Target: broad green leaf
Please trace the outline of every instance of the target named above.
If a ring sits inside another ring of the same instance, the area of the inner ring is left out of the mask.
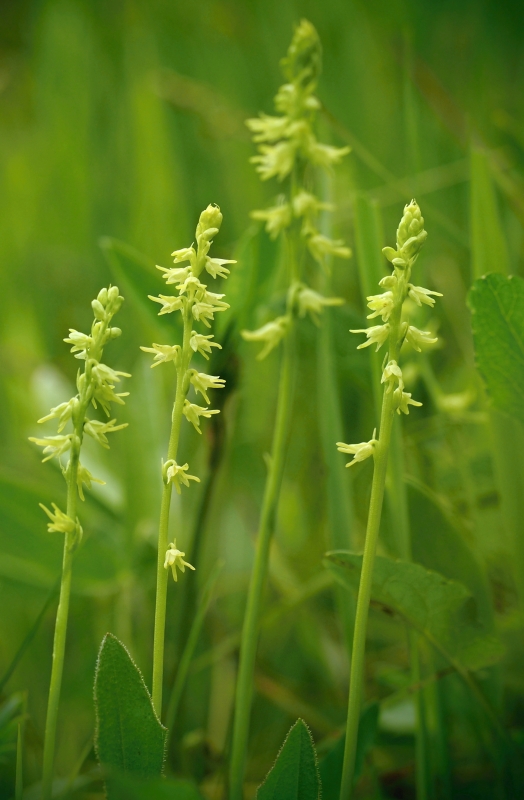
[[[374,567],[371,597],[372,603],[381,607],[389,613],[393,612],[424,636],[458,670],[474,670],[496,662],[502,656],[502,648],[498,640],[488,633],[479,621],[475,601],[468,589],[460,583],[446,579],[441,574],[426,569],[418,564],[377,556]],[[345,585],[354,590],[358,589],[362,560],[361,555],[343,551],[327,553],[326,564]]]
[[[494,273],[475,281],[470,291],[468,300],[472,313],[472,322],[477,366],[486,383],[489,394],[496,408],[524,423],[524,280],[516,276],[507,277]]]
[[[328,753],[319,763],[319,771],[322,788],[322,800],[339,800],[341,778],[342,774],[345,742],[345,736],[342,736]],[[355,764],[355,781],[359,778],[362,772],[366,756],[374,744],[378,725],[379,703],[371,703],[363,711],[360,719]]]
[[[474,597],[477,605],[479,620],[490,631],[493,627],[493,610],[489,585],[481,563],[459,530],[439,503],[440,498],[424,485],[409,478],[408,483],[409,513],[413,559],[417,563],[427,568],[438,572],[448,579],[457,580],[464,584]]]
[[[286,738],[275,763],[257,792],[256,800],[319,800],[321,793],[321,787],[313,741],[309,729],[300,718],[292,727]]]
[[[114,770],[144,778],[158,777],[162,774],[167,730],[162,726],[155,713],[150,696],[140,672],[123,644],[109,632],[104,638],[100,649],[96,671],[94,692],[96,713],[96,749],[99,761],[105,769]],[[108,783],[108,796],[114,796]]]
[[[162,778],[143,780],[120,774],[111,777],[111,800],[202,800],[202,796],[193,782],[188,780],[169,780]]]

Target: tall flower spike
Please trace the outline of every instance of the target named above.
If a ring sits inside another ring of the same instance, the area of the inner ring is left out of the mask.
[[[267,555],[273,531],[273,509],[278,507],[281,484],[276,465],[282,462],[282,451],[289,435],[289,421],[292,417],[293,390],[289,378],[296,366],[295,326],[299,317],[309,314],[316,323],[325,306],[340,304],[340,299],[324,297],[304,284],[303,275],[307,262],[312,267],[317,263],[327,274],[333,258],[348,258],[351,252],[342,239],[327,237],[321,227],[320,212],[333,211],[332,205],[319,201],[314,192],[321,168],[330,171],[349,151],[349,147],[333,147],[319,142],[315,130],[316,117],[321,105],[315,94],[322,63],[320,40],[314,26],[304,19],[296,28],[288,51],[281,64],[285,81],[274,98],[276,115],[261,114],[258,118],[246,120],[259,152],[251,159],[262,181],[275,177],[281,186],[277,199],[266,209],[253,211],[251,216],[265,223],[266,230],[271,238],[286,236],[286,265],[288,280],[285,312],[256,330],[241,331],[243,339],[263,345],[256,358],[263,359],[282,342],[282,357],[271,462],[274,466],[269,468],[261,513],[253,576],[264,575],[267,570]],[[230,800],[238,800],[242,797],[246,742],[251,707],[254,663],[249,649],[256,646],[264,581],[252,576],[242,640],[232,739],[230,786]]]
[[[115,392],[116,386],[127,373],[113,370],[102,362],[105,345],[122,334],[121,329],[111,326],[112,320],[124,301],[115,285],[101,290],[91,304],[94,318],[89,335],[71,328],[64,341],[71,346],[71,351],[76,358],[84,362],[84,368],[77,373],[77,394],[69,400],[51,409],[49,414],[41,418],[38,422],[46,423],[54,419],[58,419],[58,435],[40,438],[32,437],[32,441],[44,448],[44,460],[58,457],[67,486],[67,507],[65,513],[53,502],[52,511],[41,505],[49,520],[48,530],[64,533],[64,543],[59,608],[56,619],[51,677],[48,701],[48,712],[45,728],[41,793],[42,800],[51,800],[53,785],[57,719],[64,662],[73,557],[82,539],[82,529],[77,514],[78,499],[84,501],[84,486],[90,489],[93,482],[101,483],[79,462],[85,433],[90,434],[101,446],[108,447],[106,434],[122,429],[126,425],[115,425],[116,419],[104,422],[88,419],[87,414],[88,406],[99,404],[109,418],[112,403],[123,404],[127,392]],[[61,457],[68,453],[67,466],[62,466]],[[69,425],[70,432],[62,432]]]
[[[63,470],[66,481],[72,480],[77,485],[79,497],[84,500],[82,485],[90,486],[92,481],[97,482],[79,462],[79,454],[85,432],[104,447],[108,447],[107,434],[123,429],[128,424],[115,425],[116,418],[106,423],[87,418],[87,407],[92,403],[96,408],[97,400],[109,416],[111,403],[123,405],[128,392],[114,392],[115,388],[123,377],[131,377],[128,373],[112,369],[102,362],[103,349],[107,343],[121,335],[120,329],[110,325],[113,317],[121,307],[123,300],[116,285],[101,290],[92,304],[94,319],[89,336],[70,328],[70,336],[63,340],[68,344],[72,344],[71,352],[86,362],[84,371],[78,373],[77,382],[78,394],[70,399],[51,409],[50,413],[37,421],[43,424],[53,419],[58,419],[58,435],[42,437],[30,437],[30,441],[44,448],[44,461],[70,453],[69,463]],[[73,433],[62,433],[68,424],[72,425]]]
[[[361,621],[354,630],[344,758],[340,789],[340,797],[350,797],[353,786],[359,723],[363,701],[366,629],[372,588],[374,561],[377,547],[395,412],[409,414],[409,406],[421,406],[420,402],[412,399],[411,393],[404,390],[404,380],[399,360],[403,345],[406,341],[419,351],[422,344],[430,344],[436,341],[428,332],[419,330],[402,318],[404,302],[409,298],[417,304],[432,307],[438,294],[410,282],[412,269],[427,237],[421,212],[417,202],[413,200],[405,206],[397,232],[396,248],[386,247],[382,251],[392,265],[393,272],[379,281],[384,293],[367,297],[368,306],[372,312],[368,318],[381,316],[384,324],[353,332],[366,333],[367,339],[358,349],[377,343],[377,349],[387,342],[387,353],[384,363],[382,377],[383,390],[379,438],[353,445],[337,444],[339,451],[355,455],[352,464],[374,454],[374,467],[364,550],[355,618]],[[404,558],[409,557],[409,541],[404,543]]]
[[[151,347],[141,347],[143,351],[154,354],[153,366],[172,361],[176,371],[176,386],[167,459],[162,466],[163,489],[162,508],[170,508],[172,485],[180,495],[182,486],[189,487],[192,482],[200,482],[200,478],[188,473],[188,463],[179,464],[177,460],[181,426],[184,418],[201,434],[201,422],[220,412],[190,402],[187,395],[193,391],[201,394],[209,404],[208,390],[225,388],[225,380],[215,375],[208,375],[192,368],[192,360],[196,353],[208,361],[214,348],[221,349],[212,334],[203,333],[199,326],[210,328],[216,314],[227,311],[229,307],[222,293],[212,291],[205,282],[208,275],[215,279],[226,279],[230,272],[228,266],[237,263],[233,260],[215,257],[211,252],[214,238],[218,235],[224,218],[219,207],[210,204],[201,213],[196,226],[194,244],[176,249],[172,254],[175,267],[159,267],[168,286],[174,293],[170,295],[149,296],[151,300],[161,306],[160,315],[180,311],[183,324],[183,332],[180,344],[155,344]],[[176,581],[176,564],[184,571],[183,553],[176,549],[175,543],[168,546],[169,513],[161,513],[158,540],[157,588],[155,618],[152,699],[155,709],[160,718],[162,706],[163,663],[165,628],[164,623],[168,576],[163,568],[162,559],[166,552],[165,568],[171,564]]]
[[[347,146],[338,148],[318,142],[314,130],[315,117],[321,105],[314,95],[321,69],[322,57],[319,37],[313,25],[306,20],[302,20],[296,29],[286,56],[281,61],[282,71],[287,82],[279,89],[275,98],[275,107],[279,116],[263,114],[245,121],[252,134],[260,152],[251,159],[263,181],[275,177],[281,182],[290,175],[297,164],[303,165],[307,163],[327,169],[338,163],[351,150]],[[289,199],[284,193],[279,196],[276,204],[266,209],[251,211],[251,216],[266,223],[266,229],[272,239],[291,226],[295,219],[302,219],[302,234],[314,259],[323,265],[328,256],[347,258],[351,253],[342,240],[330,240],[316,229],[315,220],[321,210],[332,210],[332,206],[318,200],[314,194],[299,186]]]

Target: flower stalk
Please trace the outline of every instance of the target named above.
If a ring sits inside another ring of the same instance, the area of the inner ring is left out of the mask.
[[[201,322],[209,329],[215,313],[226,310],[230,306],[222,300],[225,295],[212,292],[199,279],[205,271],[213,278],[226,277],[230,272],[225,265],[235,263],[234,261],[209,257],[209,251],[214,237],[219,231],[223,217],[218,207],[209,205],[200,216],[195,235],[198,246],[179,249],[173,253],[175,268],[158,267],[162,272],[167,285],[175,284],[178,295],[149,296],[151,300],[162,305],[159,315],[180,311],[183,321],[183,334],[182,345],[155,344],[141,349],[154,355],[153,368],[162,363],[173,362],[176,370],[176,388],[167,458],[162,464],[163,486],[159,525],[154,636],[152,700],[157,714],[161,719],[162,705],[165,632],[168,579],[168,568],[172,566],[173,578],[177,580],[176,566],[184,571],[185,566],[195,569],[183,559],[184,554],[176,548],[176,541],[169,543],[169,516],[173,485],[179,495],[183,486],[189,487],[190,481],[201,482],[198,477],[188,474],[189,464],[177,464],[178,445],[183,417],[201,434],[200,417],[207,418],[219,412],[189,401],[187,397],[191,387],[209,403],[208,390],[224,388],[225,380],[199,372],[191,367],[192,358],[197,352],[208,360],[213,347],[222,347],[212,337],[193,330],[193,322]]]
[[[296,335],[297,319],[308,315],[317,326],[324,307],[341,304],[343,299],[324,297],[303,281],[303,264],[307,252],[324,271],[331,256],[349,258],[350,251],[341,240],[333,240],[320,233],[317,223],[320,211],[333,210],[331,205],[321,202],[311,191],[312,174],[317,167],[331,168],[350,150],[321,144],[315,136],[313,125],[320,103],[314,94],[321,68],[321,48],[317,33],[311,23],[303,20],[296,29],[286,57],[280,62],[286,81],[275,97],[276,116],[263,115],[246,121],[260,152],[251,159],[263,181],[275,177],[281,182],[286,180],[286,191],[278,196],[273,207],[252,212],[252,217],[264,222],[267,233],[273,240],[282,234],[285,238],[288,283],[286,313],[270,321],[257,330],[241,332],[245,340],[264,344],[257,358],[263,359],[282,342],[283,348],[280,369],[276,414],[269,465],[261,509],[254,564],[249,587],[241,640],[239,669],[237,681],[229,785],[231,800],[242,798],[262,600],[267,576],[270,545],[277,513],[293,407],[294,378],[296,367]]]
[[[379,282],[385,293],[368,297],[368,306],[372,312],[367,318],[381,317],[384,324],[353,333],[366,333],[367,340],[359,348],[375,344],[377,351],[387,341],[388,352],[383,364],[382,377],[383,391],[379,435],[373,434],[371,441],[354,445],[338,444],[339,451],[355,456],[348,466],[373,455],[374,468],[362,568],[357,603],[353,644],[344,761],[340,795],[340,800],[349,800],[352,792],[358,731],[363,694],[366,634],[374,564],[385,489],[388,460],[395,412],[409,414],[409,405],[420,406],[405,389],[399,358],[403,345],[407,342],[417,350],[436,341],[428,332],[419,331],[402,318],[403,305],[407,297],[433,307],[437,293],[410,284],[411,271],[427,236],[418,204],[413,200],[405,208],[397,233],[397,248],[385,247],[383,253],[393,266],[393,272]]]
[[[93,476],[79,461],[84,434],[88,434],[104,447],[108,449],[107,434],[124,428],[127,424],[115,425],[116,419],[105,422],[88,419],[87,414],[89,406],[99,404],[109,418],[111,403],[124,404],[123,398],[129,393],[114,392],[121,377],[131,377],[126,373],[114,371],[101,362],[104,346],[111,340],[121,335],[121,329],[109,326],[112,318],[120,308],[123,301],[116,286],[102,289],[92,304],[95,318],[89,335],[70,329],[70,335],[64,341],[72,346],[71,351],[76,358],[85,362],[84,371],[78,373],[77,382],[78,393],[68,401],[52,409],[48,415],[39,420],[40,424],[58,418],[58,435],[40,438],[31,436],[30,440],[43,448],[44,462],[69,452],[68,464],[62,470],[67,486],[67,500],[65,513],[53,502],[51,510],[40,504],[49,519],[48,531],[64,533],[64,544],[59,602],[56,617],[51,675],[44,740],[42,789],[42,800],[50,800],[52,792],[57,723],[63,671],[74,555],[82,539],[82,530],[77,514],[78,497],[84,501],[83,484],[90,488],[93,482],[104,484]],[[69,422],[73,432],[62,433]]]

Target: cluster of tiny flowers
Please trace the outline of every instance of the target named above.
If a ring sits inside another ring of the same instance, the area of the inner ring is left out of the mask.
[[[227,310],[229,306],[224,300],[224,295],[212,292],[200,279],[203,273],[208,273],[214,280],[218,277],[227,278],[229,271],[226,265],[236,263],[235,261],[211,257],[209,253],[214,236],[219,232],[223,217],[218,207],[209,205],[200,216],[195,235],[196,245],[177,250],[172,254],[175,266],[170,268],[159,267],[168,286],[174,286],[178,294],[170,295],[149,296],[151,300],[161,305],[160,315],[180,311],[184,321],[184,345],[155,344],[141,349],[154,355],[152,368],[164,363],[173,362],[177,372],[177,379],[184,388],[186,396],[191,386],[210,404],[208,390],[224,388],[225,381],[218,376],[209,375],[190,368],[192,356],[197,352],[208,361],[213,348],[221,349],[221,345],[213,340],[213,334],[204,334],[193,330],[193,323],[201,323],[209,329],[216,313]],[[172,483],[179,494],[182,486],[189,486],[191,481],[201,481],[198,477],[188,474],[189,464],[180,465],[172,458],[161,465],[164,484]],[[209,418],[220,411],[191,402],[185,397],[182,412],[198,433],[201,433],[201,418]],[[179,553],[174,546],[166,555],[166,568],[171,564],[173,568],[173,574],[176,581],[175,562],[169,554]]]
[[[275,176],[280,182],[294,173],[299,183],[306,166],[329,168],[337,164],[349,151],[350,147],[338,148],[317,142],[313,127],[320,103],[314,94],[321,68],[321,46],[316,30],[308,21],[302,20],[296,29],[286,57],[281,62],[282,71],[287,81],[278,91],[274,101],[278,116],[261,115],[246,122],[260,151],[252,160],[263,181]],[[292,186],[288,194],[280,194],[274,205],[266,209],[253,211],[251,215],[254,219],[263,221],[270,237],[274,239],[293,225],[297,226],[313,259],[325,268],[327,257],[350,258],[351,252],[342,240],[333,240],[320,233],[316,225],[319,212],[334,210],[332,205],[321,201],[305,188]],[[245,340],[261,342],[265,345],[257,358],[262,359],[277,346],[286,334],[289,326],[289,317],[279,317],[255,331],[242,331]],[[318,315],[325,306],[340,304],[342,300],[335,298],[325,298],[303,285],[293,287],[294,308],[302,318],[307,312],[318,325]]]
[[[420,208],[414,199],[405,208],[397,233],[397,248],[383,247],[383,253],[393,266],[393,272],[378,283],[384,292],[367,298],[370,313],[368,319],[381,317],[383,324],[350,331],[354,333],[366,333],[366,340],[356,348],[360,349],[376,344],[377,351],[388,341],[389,353],[383,370],[382,379],[386,393],[393,393],[393,408],[399,413],[409,414],[409,406],[422,406],[420,402],[412,399],[411,393],[405,391],[402,372],[395,358],[391,358],[391,353],[399,353],[405,341],[420,353],[423,346],[435,344],[437,340],[429,331],[422,331],[401,319],[402,307],[406,299],[410,298],[419,306],[426,305],[433,309],[436,300],[441,294],[410,283],[411,270],[427,237]],[[349,465],[373,455],[376,443],[375,434],[370,442],[353,445],[337,444],[339,451],[354,454],[354,459]]]
[[[101,362],[104,347],[109,341],[121,335],[121,329],[109,325],[121,306],[123,301],[117,286],[101,289],[92,305],[94,320],[89,335],[70,328],[69,336],[63,340],[72,346],[71,351],[77,359],[84,361],[84,370],[77,373],[77,395],[51,409],[49,414],[37,421],[43,423],[57,418],[57,435],[39,438],[30,436],[31,441],[43,448],[44,462],[55,457],[59,459],[65,479],[69,480],[74,471],[79,497],[84,500],[83,485],[90,489],[93,482],[103,484],[102,480],[95,478],[79,460],[80,450],[84,434],[89,435],[104,448],[109,448],[107,434],[123,429],[128,423],[117,425],[114,418],[104,422],[88,418],[87,411],[90,404],[97,408],[98,403],[109,418],[111,403],[122,404],[128,393],[115,391],[122,377],[131,377],[127,373],[116,371]],[[49,518],[48,530],[66,533],[76,532],[79,539],[82,530],[77,519],[73,521],[53,503],[53,511],[41,506]],[[68,453],[69,459],[65,468],[61,463],[61,457]],[[72,426],[72,432],[64,432],[69,422]]]

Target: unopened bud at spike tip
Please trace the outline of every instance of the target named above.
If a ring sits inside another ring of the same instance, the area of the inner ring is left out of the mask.
[[[211,238],[218,233],[222,223],[223,217],[219,207],[211,204],[201,213],[197,226],[196,231],[197,240],[207,232],[209,232],[214,229],[212,233],[204,238]]]
[[[301,79],[304,84],[316,83],[320,75],[322,66],[322,49],[318,34],[314,26],[307,19],[302,19],[295,29],[292,40],[285,57],[281,59],[281,69],[286,79],[291,82]]]

